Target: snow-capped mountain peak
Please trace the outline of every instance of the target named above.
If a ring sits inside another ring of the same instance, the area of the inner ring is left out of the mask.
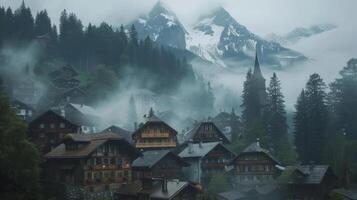
[[[139,18],[135,21],[133,23],[136,28],[138,32],[139,38],[143,39],[148,36],[154,41],[163,45],[169,46],[182,49],[185,49],[186,47],[185,37],[186,31],[176,16],[174,12],[173,12],[165,5],[159,0],[154,6],[148,14],[147,16],[143,16]]]
[[[238,62],[248,62],[243,64],[250,65],[253,61],[256,46],[259,45],[259,52],[261,63],[273,66],[280,67],[291,64],[297,61],[306,59],[302,54],[283,47],[277,43],[267,41],[251,32],[244,26],[240,24],[221,6],[212,12],[199,18],[198,22],[194,24],[186,29],[180,22],[176,15],[165,5],[159,1],[145,17],[141,17],[133,23],[137,29],[139,37],[142,39],[148,36],[157,43],[181,49],[187,49],[203,59],[221,66],[236,67]]]

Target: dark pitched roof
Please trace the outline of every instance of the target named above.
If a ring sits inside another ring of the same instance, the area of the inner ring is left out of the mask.
[[[33,119],[29,124],[31,125],[33,123],[38,122],[36,121],[41,120],[41,118],[47,115],[53,115],[62,120],[66,121],[68,123],[73,125],[74,126],[78,126],[76,127],[80,126],[80,125],[63,117],[63,116],[53,110],[48,110],[38,115],[34,118]]]
[[[331,172],[334,177],[336,177],[333,173],[331,168],[327,165],[305,165],[301,166],[287,166],[281,176],[287,176],[288,180],[287,179],[288,184],[320,184],[329,171],[330,172]],[[291,176],[295,173],[297,172],[302,175],[303,179],[295,179]]]
[[[212,122],[202,122],[200,123],[190,130],[184,134],[184,137],[186,141],[187,141],[194,138],[195,134],[197,134],[197,133],[200,129],[200,128],[206,124],[212,124],[213,128],[215,129],[218,134],[220,134],[221,137],[224,142],[230,143],[229,139],[224,135],[226,134],[223,134],[221,130]]]
[[[198,190],[200,189],[198,188],[189,182],[185,182],[176,180],[167,180],[167,191],[165,192],[162,191],[162,181],[158,181],[157,183],[153,185],[151,189],[148,189],[144,190],[142,181],[138,180],[128,184],[124,185],[118,189],[117,194],[122,194],[127,195],[136,196],[141,193],[144,194],[149,194],[150,198],[159,199],[171,199],[175,197],[177,195],[184,189],[188,187],[192,187]]]
[[[146,168],[151,168],[156,165],[156,164],[167,156],[169,155],[172,156],[178,160],[184,166],[188,166],[190,165],[181,159],[181,158],[170,151],[168,150],[153,150],[151,151],[147,151],[142,153],[143,155],[135,160],[132,165],[133,168],[145,167]]]
[[[66,150],[65,145],[65,143],[63,143],[58,146],[44,156],[46,158],[81,158],[89,156],[89,155],[99,147],[105,143],[109,141],[119,141],[129,149],[127,150],[134,153],[132,154],[137,154],[138,156],[139,152],[134,147],[123,138],[117,134],[113,133],[99,133],[95,134],[70,134],[66,135],[63,141],[64,142],[68,141],[79,142],[83,142],[87,143],[85,146],[76,150]]]
[[[182,158],[190,158],[199,157],[203,157],[205,156],[217,146],[221,146],[234,155],[236,155],[235,154],[222,144],[219,142],[211,142],[207,143],[202,143],[188,144],[186,148],[182,150],[180,154],[179,152],[179,156]],[[191,144],[191,148],[190,146]]]
[[[162,124],[171,130],[176,134],[177,134],[177,131],[166,123],[160,119],[154,114],[152,114],[148,119],[146,123],[140,127],[135,131],[134,132],[132,135],[134,135],[138,133],[142,130],[146,128],[148,126],[152,124],[156,124],[160,123]]]
[[[357,191],[348,190],[343,188],[337,188],[339,189],[335,189],[331,192],[334,193],[338,194],[343,197],[345,198],[343,199],[353,200],[357,200]]]
[[[281,164],[280,163],[275,157],[270,154],[268,150],[265,149],[260,146],[259,142],[254,142],[247,147],[239,154],[238,153],[237,157],[230,162],[232,164],[236,159],[245,154],[252,153],[262,153],[266,155],[271,159],[277,164]]]
[[[18,104],[20,106],[25,108],[29,110],[35,111],[35,109],[31,106],[17,99],[13,99],[12,101],[11,99],[11,105],[15,106],[13,105]]]
[[[132,142],[132,132],[129,131],[118,126],[114,125],[111,126],[103,130],[102,133],[108,132],[112,132],[118,134],[126,139],[127,141]]]
[[[218,196],[226,200],[230,200],[249,199],[253,199],[258,197],[256,196],[265,196],[270,194],[275,191],[279,189],[277,185],[273,184],[269,184],[269,185],[256,186],[252,187],[241,187],[230,191],[219,193]]]
[[[154,188],[154,189],[150,195],[151,198],[160,199],[170,199],[174,198],[177,194],[185,188],[190,186],[189,182],[173,181],[167,181],[167,192],[162,191],[162,189],[161,185],[158,187]]]

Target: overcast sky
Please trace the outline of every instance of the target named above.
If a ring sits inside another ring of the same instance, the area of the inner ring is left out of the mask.
[[[220,5],[227,9],[238,21],[260,35],[264,35],[271,32],[282,33],[287,32],[297,26],[306,26],[318,23],[334,23],[340,25],[344,25],[357,18],[356,10],[357,4],[357,0],[161,0],[172,10],[173,10],[184,24],[192,23],[198,16]],[[35,11],[47,9],[51,17],[58,23],[59,13],[64,9],[76,13],[85,25],[89,22],[99,23],[104,20],[114,25],[124,23],[128,23],[139,15],[148,12],[157,0],[25,0],[25,3]],[[0,0],[0,4],[6,6],[18,7],[22,0]]]
[[[297,97],[307,80],[309,75],[315,72],[320,73],[327,83],[338,77],[338,71],[345,65],[349,58],[357,56],[357,0],[162,0],[178,17],[185,26],[195,22],[199,15],[204,14],[219,6],[223,6],[240,23],[258,35],[263,36],[271,32],[282,34],[287,32],[298,26],[308,26],[323,23],[333,23],[340,28],[303,40],[295,45],[289,47],[303,53],[311,59],[309,63],[284,72],[278,72],[283,84],[283,91],[287,99],[287,104],[291,109]],[[91,22],[96,24],[105,21],[115,26],[128,23],[140,15],[148,12],[158,0],[25,0],[25,3],[35,12],[46,9],[55,23],[58,23],[59,15],[63,9],[76,13],[85,25]],[[226,76],[223,74],[216,80],[236,88],[242,88],[238,85],[245,79],[241,75],[233,76],[229,74]],[[5,6],[10,6],[17,8],[20,4],[22,0],[0,0],[0,5]],[[272,72],[263,68],[267,81]]]

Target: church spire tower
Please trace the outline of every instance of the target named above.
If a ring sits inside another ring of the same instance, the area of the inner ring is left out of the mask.
[[[260,78],[264,79],[264,78],[261,71],[260,66],[258,55],[258,45],[256,46],[255,61],[254,66],[253,77],[256,78]]]

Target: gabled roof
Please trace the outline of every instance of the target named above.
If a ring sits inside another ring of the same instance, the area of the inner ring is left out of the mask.
[[[304,165],[302,166],[288,166],[282,174],[281,176],[283,176],[288,173],[290,174],[288,181],[288,184],[320,184],[324,178],[327,174],[329,171],[335,177],[329,165]],[[294,174],[292,173],[298,171],[299,173],[303,173],[303,179],[295,180],[290,176]]]
[[[93,108],[89,106],[82,104],[69,103],[69,106],[71,106],[75,109],[81,113],[85,115],[97,116],[98,112]]]
[[[270,154],[268,150],[265,149],[260,146],[259,142],[254,142],[247,147],[230,162],[232,164],[241,156],[246,154],[253,153],[262,153],[269,157],[271,159],[277,164],[281,164],[280,163],[275,157]]]
[[[103,130],[102,133],[108,132],[112,132],[118,134],[126,139],[127,141],[132,142],[132,136],[131,138],[132,132],[129,131],[118,126],[114,125],[111,126]]]
[[[249,199],[255,199],[255,198],[268,195],[274,192],[278,189],[279,189],[277,185],[272,184],[268,184],[268,185],[257,186],[251,187],[242,187],[230,191],[219,193],[218,196],[221,197],[226,200],[230,200]]]
[[[204,157],[217,146],[221,146],[227,150],[228,151],[235,155],[235,154],[219,142],[210,142],[208,143],[202,143],[188,144],[187,147],[178,155],[182,158],[185,158]],[[191,148],[190,146],[191,144]]]
[[[185,188],[190,186],[191,185],[187,182],[175,181],[167,181],[167,192],[163,192],[161,186],[159,187],[154,188],[154,189],[150,195],[150,198],[161,199],[170,199],[174,198],[177,194]]]
[[[17,99],[13,99],[12,101],[11,99],[11,105],[18,104],[22,107],[23,107],[29,110],[35,111],[35,109],[29,105]]]
[[[143,155],[135,160],[134,161],[132,165],[133,168],[140,168],[144,167],[147,168],[151,168],[156,165],[156,164],[167,156],[169,155],[173,157],[178,160],[178,162],[182,163],[183,166],[189,166],[189,164],[187,163],[178,156],[168,150],[154,150],[150,151],[147,151],[142,153]]]
[[[49,111],[46,111],[38,115],[29,123],[30,125],[35,122],[36,122],[46,115],[53,115],[64,121],[66,121],[68,123],[78,127],[79,125],[76,123],[69,120],[65,118],[61,115],[52,110],[47,110]]]
[[[105,143],[109,141],[120,141],[122,145],[126,146],[127,150],[138,156],[139,152],[129,143],[123,138],[117,134],[113,133],[98,133],[96,134],[70,134],[66,135],[63,141],[65,142],[69,140],[75,142],[86,142],[85,146],[76,150],[66,150],[64,142],[45,155],[44,157],[48,159],[63,158],[83,158],[88,156],[98,148]]]
[[[339,189],[335,189],[331,192],[334,193],[338,194],[340,195],[346,199],[353,200],[357,200],[357,191],[348,190],[343,188],[337,188]]]
[[[133,182],[122,186],[121,186],[117,192],[119,194],[129,195],[137,197],[140,194],[147,194],[151,197],[149,198],[158,199],[172,199],[178,195],[182,190],[188,187],[192,187],[196,189],[196,190],[200,190],[199,189],[189,182],[185,182],[176,180],[167,180],[167,190],[165,193],[162,189],[163,180],[162,182],[162,180],[153,185],[152,188],[144,190],[143,188],[143,184],[141,180],[137,180]]]
[[[160,119],[154,114],[152,114],[148,119],[146,123],[137,129],[132,135],[134,135],[138,133],[142,130],[146,128],[148,126],[152,124],[160,124],[160,123],[162,124],[171,130],[177,135],[177,131],[170,126],[166,123]]]
[[[211,124],[216,131],[221,137],[224,142],[230,143],[229,139],[224,135],[226,134],[223,134],[221,130],[212,122],[200,122],[200,123],[190,130],[184,134],[185,141],[186,140],[188,140],[193,139],[198,132],[201,128],[203,126],[207,124]]]

